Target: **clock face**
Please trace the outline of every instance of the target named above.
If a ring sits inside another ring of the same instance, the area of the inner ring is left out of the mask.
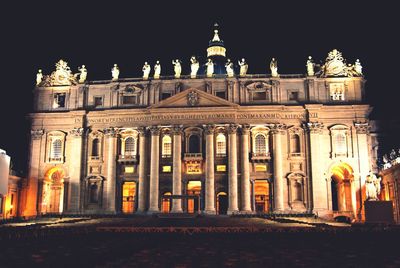
[[[67,77],[68,77],[66,73],[60,70],[59,70],[57,71],[56,72],[55,77],[57,81],[57,83],[62,84],[67,82]]]

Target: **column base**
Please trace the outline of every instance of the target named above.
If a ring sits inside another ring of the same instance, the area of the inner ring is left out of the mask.
[[[209,215],[216,215],[216,210],[214,209],[207,209],[203,211],[204,214]]]
[[[175,208],[177,209],[173,208],[172,208],[170,212],[171,213],[183,213],[183,212],[182,208]]]
[[[161,212],[158,210],[148,210],[146,214],[151,215],[158,214]]]
[[[241,210],[240,213],[243,214],[253,214],[254,213],[251,209],[247,209],[245,210]]]
[[[238,214],[239,212],[239,210],[238,209],[232,210],[228,209],[227,214],[228,215]]]

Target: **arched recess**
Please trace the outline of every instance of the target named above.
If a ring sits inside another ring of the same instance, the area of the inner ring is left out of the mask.
[[[90,133],[88,137],[88,149],[89,159],[92,160],[98,160],[102,158],[103,152],[103,133],[100,131],[94,131]]]
[[[54,213],[58,214],[63,212],[64,202],[64,184],[65,172],[63,168],[59,167],[53,167],[46,171],[43,182],[42,195],[41,209],[41,213],[45,214],[50,213]]]
[[[85,207],[88,209],[96,209],[100,208],[102,204],[104,177],[100,176],[91,176],[85,179]]]
[[[305,204],[306,204],[306,178],[305,174],[301,172],[295,172],[291,173],[287,176],[288,180],[288,198],[291,209],[298,211],[304,211],[306,208]]]
[[[216,207],[217,211],[216,211],[218,215],[225,215],[227,214],[228,206],[228,196],[226,192],[219,192],[217,195],[216,203]]]
[[[356,210],[359,205],[357,205],[356,194],[354,182],[354,172],[352,167],[347,163],[343,162],[339,162],[331,166],[329,170],[330,178],[330,188],[332,211],[342,213],[352,213],[355,218],[356,215]]]

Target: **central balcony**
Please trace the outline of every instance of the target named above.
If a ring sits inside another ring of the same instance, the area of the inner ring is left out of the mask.
[[[251,158],[251,160],[256,161],[270,160],[271,158],[270,154],[269,152],[265,152],[263,153],[252,153]]]
[[[202,154],[203,153],[185,153],[184,156],[184,161],[201,161],[203,159]]]
[[[118,158],[118,162],[137,162],[138,160],[137,156],[135,155],[119,155]]]

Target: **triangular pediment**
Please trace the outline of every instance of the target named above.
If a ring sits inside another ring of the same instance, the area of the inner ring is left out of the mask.
[[[221,98],[210,94],[200,90],[191,88],[193,89],[187,89],[175,95],[156,104],[150,106],[150,108],[164,108],[185,107],[189,108],[192,107],[237,107],[238,104],[233,103]]]

